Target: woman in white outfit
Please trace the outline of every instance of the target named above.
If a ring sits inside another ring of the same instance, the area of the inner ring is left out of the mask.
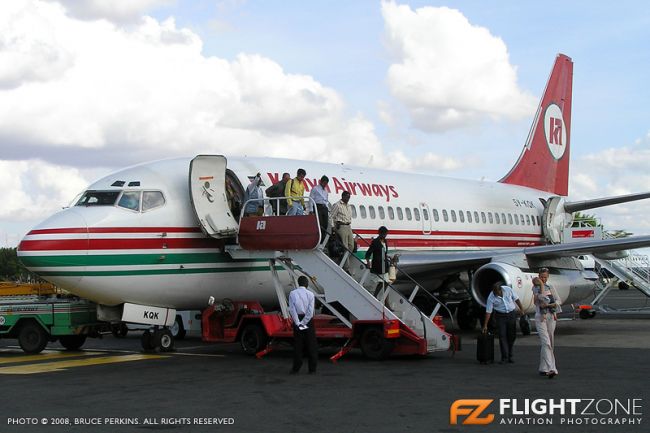
[[[534,301],[536,310],[535,319],[536,327],[540,341],[541,348],[540,353],[540,358],[539,373],[551,379],[556,376],[558,372],[555,361],[554,350],[554,333],[557,321],[556,309],[559,308],[552,289],[547,283],[549,275],[548,269],[542,268],[539,273],[539,277],[533,280]]]

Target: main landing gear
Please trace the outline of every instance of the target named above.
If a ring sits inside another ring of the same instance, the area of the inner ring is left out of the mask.
[[[172,352],[174,349],[174,337],[170,329],[166,328],[160,328],[156,327],[151,331],[146,329],[141,338],[142,349],[147,352]]]

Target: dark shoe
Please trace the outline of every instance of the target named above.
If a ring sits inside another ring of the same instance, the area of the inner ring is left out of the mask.
[[[540,371],[539,370],[539,375],[542,376],[547,376],[548,374],[548,372]]]
[[[511,358],[509,358],[508,361],[508,363],[512,363],[510,364],[514,363],[514,360]]]
[[[500,360],[502,361],[498,361],[500,362],[498,363],[502,365],[507,363],[509,361],[505,360]]]
[[[316,373],[315,369],[314,371],[309,371],[309,374],[315,374]]]
[[[548,373],[547,376],[550,379],[552,379],[558,374],[552,371]]]
[[[293,369],[291,370],[290,370],[289,374],[298,374],[299,372],[299,370],[295,370]]]

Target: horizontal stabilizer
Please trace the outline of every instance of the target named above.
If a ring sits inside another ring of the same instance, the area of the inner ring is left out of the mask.
[[[638,193],[626,195],[588,200],[583,201],[567,202],[564,204],[564,208],[567,213],[570,213],[617,204],[634,201],[650,198],[650,191],[645,193]]]

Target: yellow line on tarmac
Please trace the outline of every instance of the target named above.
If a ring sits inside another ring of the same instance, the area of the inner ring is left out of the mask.
[[[0,364],[5,364],[25,362],[43,361],[47,360],[63,358],[67,358],[89,356],[94,356],[100,353],[76,352],[58,352],[56,353],[43,353],[34,355],[16,356],[10,356],[8,357],[0,356]]]
[[[44,363],[32,364],[21,366],[0,367],[0,374],[32,374],[48,372],[59,371],[69,368],[96,365],[133,361],[165,358],[168,356],[150,355],[126,355],[102,357],[96,357],[85,359],[63,361]]]

